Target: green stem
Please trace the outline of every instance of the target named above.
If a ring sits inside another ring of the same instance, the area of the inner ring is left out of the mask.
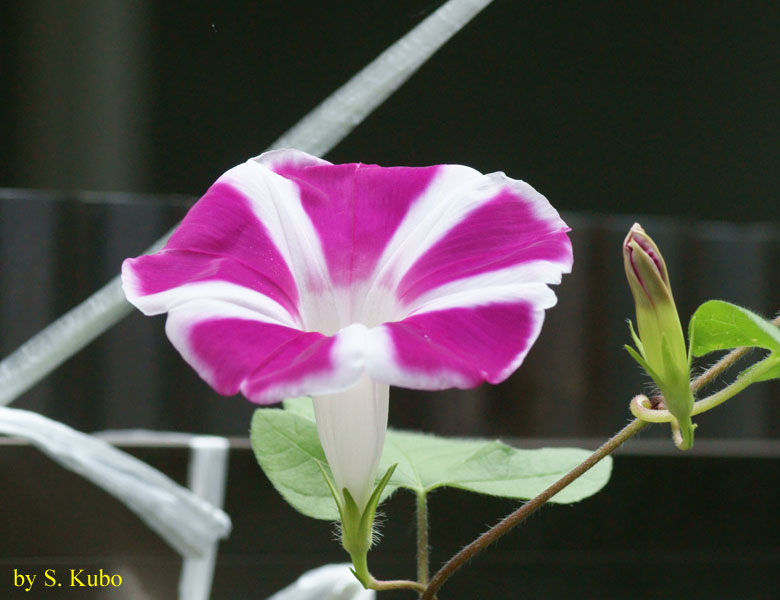
[[[386,591],[398,589],[408,589],[416,591],[421,594],[426,590],[426,585],[422,584],[423,583],[407,580],[388,580],[382,581],[371,578],[366,587],[377,591]]]
[[[354,554],[350,554],[353,566],[353,572],[356,577],[365,588],[370,588],[374,580],[368,569],[367,562],[367,553],[356,553]]]
[[[622,445],[626,441],[646,427],[648,423],[635,419],[581,463],[537,496],[530,500],[461,550],[454,556],[434,575],[422,596],[420,600],[432,600],[435,594],[447,579],[465,563],[522,522],[529,516],[544,505],[548,500]]]
[[[377,580],[370,574],[367,564],[367,552],[360,552],[351,555],[353,566],[353,573],[363,586],[367,589],[372,589],[378,591],[387,591],[397,589],[410,589],[422,594],[426,588],[426,584],[419,582],[407,580]]]
[[[427,586],[429,579],[429,531],[428,518],[427,495],[425,491],[419,491],[417,494],[417,578],[419,582]]]
[[[780,362],[780,358],[771,356],[756,364],[747,371],[742,373],[734,382],[710,396],[695,403],[691,414],[696,415],[709,410],[724,402],[754,383],[764,374],[771,369],[777,366]]]
[[[422,593],[425,589],[426,585],[422,583],[408,580],[378,580],[373,577],[368,570],[367,561],[367,552],[360,555],[352,555],[353,569],[354,574],[366,589],[372,589],[378,591],[386,591],[396,589],[410,589]]]
[[[755,382],[765,373],[776,366],[780,361],[778,357],[771,356],[755,364],[755,365],[741,375],[732,383],[715,393],[694,403],[691,415],[694,416],[710,410],[731,398]],[[631,400],[631,411],[636,417],[648,422],[659,423],[674,422],[675,418],[668,410],[651,408],[644,403],[649,401],[645,396],[640,395]],[[743,356],[745,349],[740,348],[725,357],[714,366],[719,366],[724,363],[722,371],[736,360],[733,356],[739,350]],[[713,367],[693,383],[700,380],[714,369]],[[710,376],[710,380],[718,373]]]

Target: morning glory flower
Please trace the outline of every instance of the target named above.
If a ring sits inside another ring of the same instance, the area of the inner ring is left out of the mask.
[[[194,206],[161,252],[124,261],[122,279],[127,298],[147,315],[167,313],[166,333],[187,362],[221,395],[241,393],[254,403],[265,404],[303,395],[313,396],[318,432],[339,493],[346,489],[361,510],[371,497],[386,432],[389,386],[431,390],[475,387],[483,382],[500,383],[520,365],[539,333],[546,310],[557,302],[551,288],[572,266],[572,251],[566,226],[550,203],[530,186],[499,173],[484,175],[466,166],[446,165],[416,168],[350,164],[336,165],[296,150],[276,150],[261,155],[226,172]]]

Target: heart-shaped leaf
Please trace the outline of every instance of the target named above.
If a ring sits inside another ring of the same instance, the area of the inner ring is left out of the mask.
[[[712,300],[701,305],[692,316],[689,327],[689,337],[691,341],[691,348],[693,356],[701,356],[713,351],[747,346],[764,348],[773,353],[780,352],[780,329],[761,317],[746,309],[724,301]]]
[[[383,500],[401,486],[416,492],[428,492],[439,487],[447,486],[484,494],[515,499],[528,499],[534,497],[588,456],[590,451],[571,448],[518,449],[498,441],[471,439],[453,439],[413,432],[388,430],[379,473],[383,474],[393,463],[398,465],[383,494]],[[251,440],[258,461],[274,486],[294,508],[313,518],[332,520],[339,518],[337,508],[318,465],[327,466],[317,435],[310,398],[285,401],[285,409],[258,409],[252,420]],[[597,492],[609,481],[612,459],[608,457],[550,500],[559,503],[577,502]]]

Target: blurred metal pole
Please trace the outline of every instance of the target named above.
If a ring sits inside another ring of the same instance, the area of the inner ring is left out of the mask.
[[[318,155],[325,154],[352,131],[369,114],[397,89],[442,45],[493,0],[449,0],[347,82],[273,144],[270,148],[293,147]],[[125,300],[120,281],[117,277],[88,299],[58,319],[34,336],[0,363],[0,406],[10,403],[70,357],[131,312],[132,306]],[[173,229],[145,252],[152,253],[165,244]]]

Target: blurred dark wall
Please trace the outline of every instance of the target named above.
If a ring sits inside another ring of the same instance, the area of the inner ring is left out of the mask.
[[[526,179],[548,196],[572,226],[576,268],[557,291],[560,298],[524,367],[502,386],[429,395],[394,390],[392,423],[463,435],[607,436],[626,421],[626,401],[647,382],[621,348],[629,340],[624,322],[634,311],[623,277],[620,241],[636,215],[664,249],[684,322],[700,302],[715,296],[743,304],[768,316],[780,307],[780,233],[778,130],[780,5],[769,3],[526,3],[498,0],[437,54],[417,75],[329,155],[330,160],[406,164],[457,162]],[[225,169],[261,151],[341,83],[439,5],[421,1],[357,3],[72,0],[65,2],[33,0],[0,4],[0,136],[0,186],[65,190],[54,194],[2,192],[0,204],[0,357],[5,355],[116,275],[122,259],[139,253],[184,214],[189,199],[167,197],[169,191],[197,196]],[[219,399],[183,362],[163,337],[162,318],[146,319],[136,312],[19,400],[16,406],[38,410],[85,430],[136,426],[244,435],[253,406],[240,399]],[[774,437],[780,435],[778,382],[766,384],[729,410],[702,417],[701,436]],[[154,193],[143,197],[72,191],[83,189]],[[711,224],[709,220],[762,221],[767,224]]]
[[[624,319],[633,318],[634,307],[625,278],[620,245],[633,217],[567,212],[562,215],[571,227],[576,267],[555,289],[559,303],[547,313],[542,333],[519,370],[501,385],[432,393],[393,388],[390,421],[393,426],[457,435],[603,438],[620,428],[629,417],[628,402],[639,390],[649,391],[648,381],[622,347],[631,340]],[[123,258],[137,254],[184,215],[191,198],[100,193],[58,194],[0,189],[0,357],[6,355],[116,275]],[[163,334],[164,317],[149,318],[135,311],[17,400],[13,406],[35,410],[84,430],[137,427],[245,436],[254,406],[241,397],[221,398],[188,367]],[[707,298],[725,298],[770,316],[780,308],[780,225],[710,223],[646,216],[641,220],[663,249],[683,322]],[[697,438],[780,438],[780,380],[754,386],[722,408],[697,418]],[[667,427],[655,427],[642,436],[668,437]]]
[[[624,600],[722,600],[768,600],[777,598],[777,574],[780,569],[780,522],[777,518],[780,489],[770,483],[780,480],[780,464],[776,447],[766,443],[763,455],[726,454],[706,455],[699,444],[690,452],[665,455],[633,453],[636,443],[615,457],[613,476],[606,491],[574,505],[549,506],[477,558],[446,585],[440,596],[449,600]],[[127,600],[168,600],[175,598],[181,558],[124,506],[81,477],[65,470],[34,449],[0,440],[0,471],[4,478],[3,507],[6,515],[0,547],[4,570],[37,573],[51,567],[60,573],[73,569],[93,573],[100,569],[123,576],[122,589],[83,588],[76,597],[34,585],[29,593],[6,594],[7,598],[31,600]],[[332,523],[304,518],[290,507],[259,472],[251,450],[245,447],[231,448],[225,507],[233,522],[233,533],[220,544],[211,600],[262,600],[300,576],[303,571],[328,563],[345,561],[345,553],[334,540]],[[516,501],[467,493],[442,487],[429,496],[432,553],[430,565],[437,567],[490,524],[517,507]],[[408,576],[413,563],[409,553],[414,546],[414,496],[401,490],[383,504],[382,542],[371,549],[371,571],[395,578]],[[188,456],[187,447],[127,447],[122,448],[180,482],[186,479]],[[410,600],[407,591],[390,591],[379,594],[380,600]]]
[[[777,42],[780,4],[767,2],[520,2],[497,0],[419,71],[415,77],[328,156],[333,160],[394,164],[465,163],[484,171],[501,170],[532,183],[562,209],[641,213],[749,221],[779,219],[780,46]],[[132,2],[127,0],[33,0],[1,4],[0,130],[0,187],[200,193],[225,169],[261,151],[333,89],[441,3],[428,0],[361,2],[311,2],[268,0]]]

